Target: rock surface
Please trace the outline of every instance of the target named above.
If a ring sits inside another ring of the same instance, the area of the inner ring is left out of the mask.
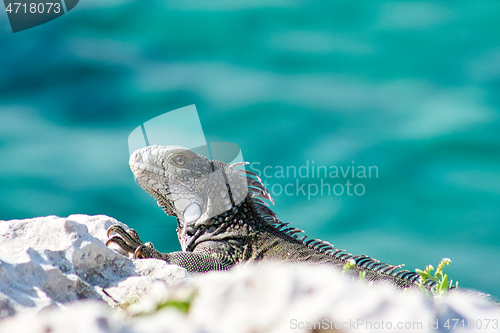
[[[65,219],[53,216],[22,220],[0,221],[0,307],[0,314],[4,316],[28,310],[39,311],[44,308],[58,307],[65,303],[86,299],[102,300],[113,306],[140,295],[155,281],[170,284],[189,275],[183,268],[153,259],[134,261],[105,246],[107,228],[119,222],[106,216],[71,215]]]
[[[182,268],[154,259],[133,260],[105,247],[107,227],[119,222],[106,216],[71,215],[67,218],[47,217],[24,220],[0,221],[0,318],[0,332],[128,332],[146,333],[167,332],[315,332],[321,331],[364,332],[439,332],[462,331],[498,332],[500,328],[500,312],[492,304],[459,294],[440,300],[432,300],[420,294],[399,294],[390,287],[371,288],[342,276],[328,268],[297,265],[263,264],[258,266],[243,265],[228,272],[215,272],[192,277]]]

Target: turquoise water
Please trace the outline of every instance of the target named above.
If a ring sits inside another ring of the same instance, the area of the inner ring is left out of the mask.
[[[446,270],[462,287],[478,289],[500,297],[500,244],[500,4],[496,1],[421,2],[371,1],[267,1],[149,1],[131,2],[82,0],[71,12],[42,26],[12,35],[5,13],[0,15],[0,220],[48,215],[66,216],[73,213],[110,215],[138,230],[144,240],[152,241],[161,251],[179,250],[174,219],[164,215],[151,197],[136,186],[128,165],[127,135],[138,125],[165,112],[195,103],[207,141],[233,142],[241,147],[245,160],[271,177],[263,177],[273,191],[276,211],[281,219],[354,254],[367,254],[391,264],[405,263],[408,270],[437,264],[442,257],[450,257],[453,262]],[[309,177],[293,176],[292,171],[309,164]],[[372,170],[372,177],[357,177],[363,167]],[[280,166],[291,174],[280,177]]]

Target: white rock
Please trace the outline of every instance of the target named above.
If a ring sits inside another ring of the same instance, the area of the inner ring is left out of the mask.
[[[0,325],[0,332],[18,332],[29,333],[48,332],[52,333],[73,332],[97,332],[126,332],[124,326],[118,319],[114,317],[110,308],[100,302],[83,301],[72,304],[67,307],[61,307],[57,309],[51,309],[45,310],[39,313],[31,312],[26,312],[10,318],[5,319]]]
[[[188,322],[186,317],[177,311],[170,309],[148,317],[135,318],[131,320],[124,318],[101,302],[89,301],[80,301],[61,308],[45,310],[39,313],[29,312],[5,319],[0,324],[0,333],[8,333],[39,333],[43,332],[58,333],[198,333],[207,332]]]
[[[226,272],[213,272],[186,279],[188,275],[185,270],[160,260],[148,259],[132,260],[113,251],[105,246],[107,228],[118,221],[105,216],[73,215],[67,218],[48,217],[17,221],[0,221],[0,319],[0,332],[116,332],[139,333],[187,332],[313,332],[320,328],[339,329],[343,332],[454,332],[497,332],[500,324],[500,311],[489,302],[474,299],[458,293],[438,300],[432,300],[421,294],[401,294],[389,286],[370,287],[341,275],[327,267],[264,262],[260,265],[242,265]],[[178,303],[190,306],[187,314],[179,310]]]
[[[243,265],[228,272],[214,272],[199,276],[169,288],[153,290],[154,295],[145,295],[143,301],[151,303],[159,300],[184,298],[192,292],[195,296],[188,313],[189,322],[210,332],[312,332],[314,328],[339,329],[343,332],[436,332],[434,326],[437,321],[441,331],[451,332],[455,330],[445,328],[446,323],[452,327],[459,320],[464,320],[466,330],[472,331],[467,326],[470,320],[477,324],[482,324],[481,332],[497,332],[500,325],[500,310],[489,302],[457,293],[436,301],[417,293],[402,294],[390,286],[369,287],[339,274],[328,267],[319,266],[267,263],[260,265]],[[489,321],[489,328],[484,328]],[[458,331],[459,325],[454,329]]]
[[[156,259],[138,260],[134,261],[106,247],[104,243],[107,239],[106,230],[112,225],[117,223],[126,228],[128,227],[107,216],[72,215],[66,218],[53,216],[22,220],[0,221],[0,299],[8,299],[8,304],[0,303],[0,314],[12,314],[13,310],[20,312],[29,309],[39,310],[82,299],[104,300],[113,306],[136,298],[146,290],[153,281],[161,281],[167,285],[189,276],[184,269]]]

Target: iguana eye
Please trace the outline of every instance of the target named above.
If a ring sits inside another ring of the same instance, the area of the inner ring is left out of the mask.
[[[180,166],[183,166],[186,162],[186,157],[183,155],[180,154],[173,156],[171,159],[174,163]]]

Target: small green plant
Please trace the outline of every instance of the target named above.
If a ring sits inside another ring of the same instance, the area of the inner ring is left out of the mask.
[[[194,293],[188,297],[184,300],[169,300],[158,304],[156,308],[156,312],[157,311],[167,308],[174,308],[184,313],[188,313],[190,306],[195,295],[194,296]]]
[[[342,274],[347,274],[351,268],[355,266],[356,264],[355,260],[353,259],[348,259],[344,265],[343,267]]]
[[[354,259],[348,259],[344,265],[343,267],[342,274],[347,274],[350,270],[350,269],[356,265],[356,263]],[[371,281],[368,283],[367,283],[366,278],[366,271],[359,271],[359,280],[361,284],[365,284],[366,282],[368,287],[370,287],[373,283],[373,281]],[[354,276],[353,279],[355,279]]]
[[[195,292],[188,294],[190,295],[179,297],[172,297],[168,299],[157,302],[154,308],[142,309],[133,309],[130,311],[128,311],[129,315],[134,316],[148,316],[161,310],[169,308],[173,308],[185,314],[187,314],[190,308],[192,302],[195,296]],[[130,310],[129,308],[140,300],[135,298],[129,301],[124,303],[119,306],[125,310]]]
[[[427,294],[431,297],[440,297],[446,295],[450,288],[454,287],[458,287],[458,281],[453,286],[453,281],[448,278],[447,274],[444,274],[443,270],[445,266],[449,265],[452,261],[448,258],[443,258],[440,263],[439,263],[435,272],[433,275],[431,273],[434,269],[432,265],[426,266],[425,270],[415,269],[415,272],[419,274],[420,277],[417,283],[422,291]],[[430,281],[433,281],[435,284],[431,288],[430,292],[424,285]]]

